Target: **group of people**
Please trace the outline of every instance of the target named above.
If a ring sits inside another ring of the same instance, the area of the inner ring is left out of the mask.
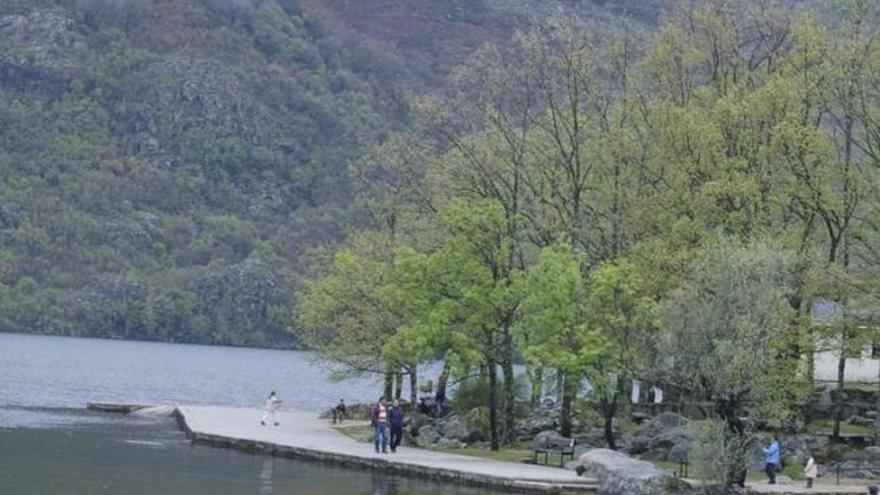
[[[399,400],[395,399],[389,407],[386,397],[382,396],[371,411],[371,424],[374,429],[374,445],[376,453],[388,454],[389,447],[392,453],[395,453],[402,440],[405,414]],[[266,426],[267,422],[277,426],[281,425],[276,418],[276,412],[283,402],[277,395],[275,391],[271,391],[264,404],[264,413],[260,421],[261,425]],[[347,412],[344,400],[340,399],[339,404],[333,409],[333,423],[340,422],[345,418]]]
[[[382,395],[373,409],[371,415],[371,424],[374,429],[374,447],[376,453],[387,454],[389,446],[391,452],[395,453],[402,440],[404,421],[404,411],[400,404],[399,400],[395,399],[389,408],[387,398]]]
[[[768,475],[768,484],[776,484],[776,473],[781,470],[782,466],[781,459],[781,451],[778,437],[775,433],[769,445],[763,449],[765,460],[765,473]],[[812,488],[813,484],[818,473],[818,467],[813,457],[810,455],[803,470],[806,481],[806,488]]]

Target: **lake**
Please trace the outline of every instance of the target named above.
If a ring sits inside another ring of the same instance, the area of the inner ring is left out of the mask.
[[[269,390],[275,389],[288,406],[318,412],[345,398],[347,403],[374,401],[381,387],[376,377],[332,382],[326,378],[331,370],[307,352],[0,334],[0,493],[5,495],[94,494],[146,495],[160,493],[169,495],[310,494],[367,495],[476,495],[490,492],[307,462],[279,459],[190,444],[172,419],[113,415],[85,411],[87,401],[162,404],[208,404],[259,407]]]

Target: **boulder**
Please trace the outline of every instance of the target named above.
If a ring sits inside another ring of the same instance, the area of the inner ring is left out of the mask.
[[[669,412],[664,412],[652,418],[640,426],[637,431],[636,435],[652,437],[660,435],[664,431],[685,426],[689,423],[688,419],[678,414]]]
[[[688,484],[664,471],[649,462],[637,460],[618,452],[606,449],[593,449],[580,456],[577,465],[577,470],[584,476],[596,478],[599,484],[599,492],[603,495],[679,495],[691,493],[691,489]]]
[[[462,416],[463,421],[469,426],[474,428],[478,428],[482,421],[482,413],[480,408],[473,408]]]
[[[530,439],[540,432],[548,430],[555,430],[559,425],[559,410],[555,407],[539,407],[531,412],[528,417],[517,422],[516,427],[516,434],[518,438],[525,439]]]
[[[564,437],[554,430],[540,432],[534,439],[533,444],[536,447],[543,447],[548,446],[554,448],[561,448],[570,446],[571,438]]]
[[[437,423],[437,427],[441,435],[446,438],[459,442],[469,443],[482,440],[484,439],[481,431],[475,428],[470,427],[459,415],[452,415]]]
[[[415,434],[424,426],[433,426],[436,424],[436,420],[429,416],[415,412],[414,412],[406,416],[405,421],[405,427],[406,427]]]
[[[418,430],[418,441],[419,445],[424,446],[429,446],[435,444],[441,437],[439,431],[433,426],[424,426]]]

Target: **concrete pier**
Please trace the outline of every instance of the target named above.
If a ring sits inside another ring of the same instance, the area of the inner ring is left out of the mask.
[[[276,416],[281,426],[262,426],[259,421],[262,414],[261,410],[207,406],[177,406],[177,415],[181,426],[195,442],[268,455],[328,462],[351,467],[375,469],[390,473],[499,489],[511,492],[560,494],[575,493],[596,493],[596,480],[579,477],[572,471],[552,467],[506,462],[401,446],[395,454],[376,454],[372,445],[355,441],[332,429],[326,420],[320,420],[312,413],[288,411],[278,412]]]
[[[87,410],[89,410],[108,413],[129,414],[142,409],[146,409],[155,406],[139,404],[101,403],[103,402],[91,402],[87,403]]]

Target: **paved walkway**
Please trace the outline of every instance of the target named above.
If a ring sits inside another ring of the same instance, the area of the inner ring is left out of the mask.
[[[456,481],[461,483],[533,492],[554,493],[595,493],[595,480],[579,477],[572,471],[550,467],[499,461],[401,446],[396,454],[375,454],[372,445],[355,441],[334,430],[327,421],[316,418],[313,413],[283,411],[276,414],[281,426],[262,426],[259,422],[262,410],[206,406],[179,406],[178,411],[182,426],[195,441],[205,443],[282,456],[335,462],[348,465],[386,470],[393,473],[415,475]]]
[[[762,494],[776,494],[797,495],[801,494],[822,495],[834,495],[867,494],[867,490],[868,480],[842,480],[840,485],[835,484],[833,479],[825,479],[819,478],[812,488],[806,488],[804,481],[797,481],[791,484],[780,484],[770,485],[766,483],[747,483],[747,487],[751,493]]]

